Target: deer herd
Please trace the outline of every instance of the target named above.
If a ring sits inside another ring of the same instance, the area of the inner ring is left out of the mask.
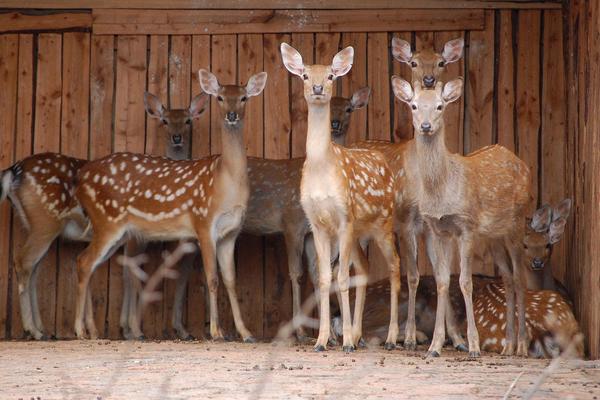
[[[257,235],[284,234],[295,318],[302,316],[301,280],[305,255],[318,306],[320,324],[315,350],[323,351],[341,336],[342,350],[352,352],[369,337],[380,337],[389,351],[400,342],[413,351],[418,343],[430,340],[428,356],[440,356],[447,334],[455,347],[477,358],[481,349],[509,355],[554,356],[564,349],[564,337],[574,340],[581,335],[565,290],[553,278],[550,261],[553,245],[562,237],[571,206],[569,198],[554,207],[545,204],[528,219],[527,208],[532,202],[530,187],[532,177],[527,165],[508,149],[494,144],[464,156],[452,153],[446,148],[444,114],[448,105],[462,97],[463,78],[441,82],[446,66],[462,58],[463,39],[446,42],[441,54],[431,50],[412,52],[410,44],[396,37],[392,42],[393,58],[411,67],[411,83],[392,75],[391,84],[394,95],[411,109],[415,138],[394,143],[381,141],[344,142],[352,113],[368,104],[370,88],[359,89],[350,98],[334,97],[336,81],[351,71],[355,51],[349,46],[337,53],[329,65],[307,65],[298,51],[284,42],[280,47],[284,67],[302,81],[307,110],[306,158],[275,160],[247,157],[242,131],[247,104],[267,86],[267,72],[258,72],[243,86],[221,84],[216,76],[202,68],[198,73],[202,94],[195,97],[187,109],[167,109],[154,94],[143,94],[148,115],[161,121],[167,144],[165,157],[119,152],[91,162],[52,153],[36,154],[20,161],[1,173],[0,201],[8,198],[28,235],[14,258],[23,328],[34,340],[46,339],[35,288],[39,262],[57,237],[90,243],[78,257],[75,332],[78,338],[98,338],[89,283],[94,270],[124,245],[126,255],[140,254],[151,241],[188,241],[199,245],[208,290],[210,333],[213,340],[225,338],[219,323],[218,294],[219,270],[228,295],[237,332],[245,343],[255,341],[244,323],[237,296],[234,247],[241,231]],[[190,123],[205,111],[211,95],[215,98],[221,123],[222,154],[194,160],[190,159]],[[123,267],[124,294],[120,322],[125,339],[143,339],[133,274]],[[180,339],[191,339],[182,321],[182,308],[194,257],[185,257],[180,261],[171,322]],[[389,281],[367,285],[369,261],[365,253],[369,244],[377,246],[390,273]],[[420,279],[417,263],[419,238],[423,237],[435,277]],[[474,265],[487,255],[492,257],[502,278],[473,275]],[[337,293],[339,314],[331,311],[330,300],[333,291]],[[406,290],[401,289],[400,263],[407,274]],[[300,341],[309,336],[300,325],[295,332]],[[455,262],[461,271],[457,278],[450,273]],[[584,354],[580,342],[576,353]],[[356,279],[350,280],[351,265]]]

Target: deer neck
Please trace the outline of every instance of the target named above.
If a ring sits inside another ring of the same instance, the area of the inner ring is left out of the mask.
[[[445,144],[445,133],[443,124],[437,132],[432,135],[417,135],[416,140],[416,147],[418,163],[418,171],[421,176],[424,189],[428,192],[439,191],[448,181],[451,173],[449,160],[450,156]]]
[[[176,147],[171,145],[168,145],[166,153],[166,157],[170,159],[179,161],[184,160],[189,160],[191,156],[189,149],[187,146]]]
[[[306,154],[307,161],[314,163],[334,163],[334,158],[330,156],[332,152],[330,118],[330,103],[320,104],[314,104],[308,103],[307,137]]]
[[[245,146],[243,138],[243,125],[240,121],[236,126],[232,126],[223,121],[222,130],[222,143],[221,166],[233,176],[238,176],[243,178],[247,178],[247,159]]]

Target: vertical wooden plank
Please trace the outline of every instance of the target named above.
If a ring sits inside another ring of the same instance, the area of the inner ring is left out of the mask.
[[[538,138],[540,131],[540,38],[540,30],[541,18],[540,11],[522,10],[518,14],[517,63],[518,67],[517,74],[516,97],[518,154],[527,164],[531,171],[532,180],[531,191],[534,201],[528,209],[532,212],[538,199]]]
[[[341,95],[349,99],[355,91],[367,86],[367,33],[344,33],[342,36],[342,48],[349,46],[353,46],[354,50],[354,62],[352,68],[348,74],[341,79]],[[362,109],[353,113],[351,117],[351,121],[346,138],[346,143],[349,144],[367,139],[367,109]]]
[[[453,153],[461,153],[463,149],[463,131],[464,109],[464,96],[461,96],[459,100],[449,105],[444,112],[446,143],[449,150]],[[464,77],[464,69],[465,59],[464,56],[456,62],[447,65],[446,70],[440,78],[440,81],[446,83],[458,77]],[[440,54],[443,50],[445,43],[453,39],[464,38],[464,32],[460,31],[446,32],[441,31],[434,33],[434,38],[435,48]],[[492,33],[491,42],[487,44],[493,49],[493,28]],[[486,32],[490,28],[486,26]],[[491,89],[493,92],[493,84]]]
[[[63,33],[63,75],[61,125],[61,153],[69,156],[86,159],[88,154],[89,100],[90,54],[90,34],[82,32]],[[73,323],[75,316],[75,304],[73,300],[76,296],[77,281],[76,264],[78,254],[85,248],[85,244],[68,241],[61,241],[59,249],[60,268],[58,268],[57,288],[56,336],[60,338],[74,338]]]
[[[15,146],[15,160],[20,160],[31,154],[32,148],[33,104],[33,84],[34,80],[33,49],[34,38],[32,34],[20,34],[19,39],[18,74],[17,103]],[[21,320],[20,307],[18,299],[18,286],[14,269],[14,257],[24,244],[28,233],[22,228],[19,218],[13,218],[12,237],[12,259],[10,264],[12,285],[12,297],[10,314],[7,319],[11,318],[11,329],[8,333],[10,337],[15,338],[20,337],[23,333]],[[0,334],[4,334],[4,330],[0,330]]]
[[[367,40],[368,70],[367,72],[368,83],[371,88],[371,98],[368,107],[368,135],[369,139],[391,140],[390,97],[389,59],[391,56],[389,48],[387,33],[367,33]]]
[[[211,72],[216,75],[221,85],[232,84],[236,81],[237,73],[236,57],[237,41],[235,35],[213,35],[211,41]],[[216,99],[212,96],[211,101],[211,154],[221,154],[221,126],[222,124]]]
[[[315,36],[315,64],[330,65],[335,55],[339,50],[340,39],[341,35],[340,33],[317,33]],[[334,96],[338,94],[334,91]]]
[[[304,157],[306,153],[307,115],[307,106],[303,90],[304,84],[302,80],[291,77],[291,120],[292,126],[291,151],[292,157]],[[314,63],[314,34],[310,33],[293,33],[291,36],[291,45],[301,53],[305,64],[310,65]]]
[[[263,337],[264,280],[264,253],[263,238],[258,236],[243,235],[238,238],[237,257],[238,262],[237,271],[237,290],[239,294],[240,305],[246,326],[257,337]],[[263,70],[263,51],[262,34],[245,34],[238,36],[238,67],[239,71],[238,84],[245,85],[251,76]],[[263,95],[260,96],[250,99],[246,105],[244,127],[244,136],[248,157],[263,157]]]
[[[187,330],[195,337],[205,337],[205,322],[206,308],[207,304],[205,278],[203,269],[198,267],[202,265],[200,253],[194,259],[194,270],[191,275],[188,287],[187,310]],[[210,37],[206,35],[192,37],[191,73],[192,83],[191,97],[200,93],[201,89],[198,80],[198,70],[201,68],[210,70]],[[200,118],[193,121],[192,130],[192,156],[195,158],[206,156],[210,154],[210,129],[211,111],[209,106]]]
[[[290,141],[291,121],[289,109],[290,100],[289,95],[289,75],[286,69],[282,67],[279,46],[281,42],[290,43],[291,35],[271,34],[265,34],[263,38],[264,70],[269,74],[269,80],[264,93],[264,125],[265,157],[277,159],[290,158]],[[276,335],[279,325],[292,317],[291,287],[285,253],[284,241],[282,236],[266,238],[264,284],[265,289],[263,330],[266,337],[272,337]]]
[[[39,34],[38,41],[36,95],[34,134],[34,153],[49,151],[58,152],[60,148],[60,124],[62,77],[62,67],[61,63],[62,49],[62,36],[58,34]],[[55,334],[56,298],[57,254],[57,246],[53,245],[38,267],[40,270],[38,280],[38,295],[41,315],[44,322],[44,327],[48,334]]]
[[[510,150],[515,151],[515,128],[514,123],[515,89],[513,37],[513,30],[512,11],[508,10],[499,10],[499,27],[498,48],[499,54],[496,55],[498,65],[497,70],[498,72],[496,93],[497,99],[497,136],[498,144],[508,148]]]
[[[114,61],[114,48],[115,38],[111,36],[104,36],[92,35],[91,44],[90,89],[90,144],[89,155],[92,160],[111,153],[113,136],[113,111],[115,74]],[[106,335],[109,292],[108,293],[109,268],[109,260],[98,267],[92,277],[90,285],[91,289],[96,323],[101,335]]]
[[[410,139],[413,137],[414,133],[412,122],[412,115],[410,107],[397,98],[393,94],[391,94],[394,98],[394,133],[392,138],[394,141]],[[402,63],[396,60],[391,55],[393,74],[398,76],[411,83],[412,72],[410,67],[406,63]],[[402,32],[393,35],[410,43],[411,43],[412,37],[411,32]]]
[[[147,70],[146,59],[147,40],[146,36],[134,36],[122,35],[117,38],[116,86],[115,101],[115,122],[114,151],[130,151],[143,154],[144,149],[145,127],[145,111],[143,101],[143,93],[146,87],[146,74]],[[120,314],[123,297],[122,267],[116,260],[117,254],[122,254],[122,248],[110,259],[109,280],[109,286],[110,294],[108,306],[108,337],[115,338],[120,338]]]
[[[0,94],[0,139],[1,150],[0,155],[0,170],[7,168],[15,162],[13,154],[16,122],[17,92],[19,41],[18,35],[0,35],[0,83],[3,89]],[[11,233],[10,224],[11,212],[9,202],[4,202],[0,207],[0,338],[5,338],[9,327],[7,323],[10,319],[9,298],[9,261],[11,241]]]
[[[564,100],[566,93],[562,38],[562,15],[560,11],[549,11],[544,11],[543,56],[542,104],[541,167],[542,175],[540,199],[541,203],[549,203],[555,205],[567,196],[566,179],[566,104]],[[565,254],[566,241],[561,239],[553,248],[553,275],[564,283],[567,259]]]

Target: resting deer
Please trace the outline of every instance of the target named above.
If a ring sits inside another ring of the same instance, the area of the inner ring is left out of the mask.
[[[418,208],[417,194],[420,183],[417,171],[411,168],[409,154],[415,154],[415,139],[393,143],[378,141],[365,141],[353,144],[349,147],[364,148],[380,151],[385,157],[394,175],[399,182],[396,197],[396,231],[399,242],[401,262],[407,273],[409,298],[408,317],[405,327],[405,335],[404,346],[408,349],[416,349],[415,306],[415,298],[419,281],[419,273],[417,267],[417,239],[419,235],[424,234],[427,242],[431,242],[431,237],[424,224]],[[446,43],[441,54],[427,48],[413,54],[410,43],[396,37],[392,41],[392,51],[395,59],[411,66],[412,82],[423,82],[423,86],[435,84],[439,79],[448,64],[458,61],[462,55],[464,43],[462,38],[452,40]],[[448,330],[456,348],[467,351],[464,342],[456,326],[452,323],[454,319],[448,318]],[[433,254],[428,254],[430,259],[434,260]],[[431,246],[428,246],[428,253],[431,253]]]
[[[42,153],[27,157],[1,173],[0,201],[8,198],[13,206],[23,226],[28,232],[26,242],[15,256],[15,270],[17,279],[22,322],[25,333],[37,340],[46,339],[38,305],[36,280],[39,272],[38,265],[54,240],[59,237],[73,241],[90,241],[92,232],[84,233],[87,220],[73,195],[74,191],[74,178],[78,172],[88,161],[53,153]],[[185,137],[185,120],[196,118],[202,113],[206,99],[206,95],[200,95],[193,99],[188,110],[163,110],[173,122],[169,129],[170,135]],[[122,315],[121,323],[125,334],[129,335],[127,327]],[[127,296],[124,297],[123,310],[128,309]]]
[[[302,78],[304,82],[304,95],[308,105],[307,154],[302,172],[301,189],[301,203],[311,225],[319,263],[320,328],[315,350],[321,351],[326,349],[330,331],[329,294],[332,276],[330,261],[332,247],[339,245],[339,265],[338,280],[343,318],[343,351],[353,351],[362,335],[362,310],[364,305],[365,283],[359,281],[353,322],[351,322],[349,299],[349,267],[351,260],[357,270],[357,275],[365,275],[367,261],[359,244],[360,240],[373,238],[383,254],[390,270],[391,288],[391,316],[387,347],[394,347],[398,331],[397,310],[400,282],[399,265],[393,239],[394,181],[382,155],[377,152],[359,149],[347,149],[331,142],[330,103],[334,81],[348,72],[351,68],[353,60],[353,47],[347,47],[335,55],[331,65],[305,65],[299,52],[287,44],[282,42],[281,50],[284,66],[293,74]]]
[[[262,72],[251,77],[246,86],[220,85],[216,77],[208,71],[199,70],[199,79],[203,91],[216,97],[222,119],[221,131],[224,154],[190,161],[175,161],[164,158],[128,153],[118,153],[86,164],[79,172],[75,194],[89,218],[94,233],[91,243],[80,255],[77,262],[78,286],[75,330],[78,337],[83,338],[87,329],[92,338],[96,335],[88,286],[90,277],[96,267],[130,236],[146,240],[198,240],[209,290],[210,310],[210,332],[213,339],[223,339],[223,334],[218,322],[217,297],[218,279],[216,267],[218,262],[228,294],[237,331],[244,341],[253,341],[252,336],[243,322],[235,289],[234,244],[242,226],[249,194],[246,153],[242,133],[242,124],[246,104],[250,97],[260,95],[266,83],[267,74]]]
[[[475,251],[475,244],[481,239],[488,243],[503,274],[507,290],[507,338],[504,354],[512,354],[514,350],[514,290],[519,304],[519,332],[517,354],[527,355],[527,336],[525,328],[524,292],[521,275],[522,244],[524,235],[524,217],[525,208],[530,199],[530,172],[525,163],[504,147],[496,145],[481,149],[465,157],[450,153],[445,144],[443,113],[446,106],[460,97],[463,85],[462,79],[456,79],[443,86],[438,82],[434,90],[423,90],[417,81],[414,90],[408,82],[394,76],[391,82],[396,97],[411,106],[416,138],[414,144],[414,151],[408,153],[408,165],[412,171],[417,171],[419,182],[417,195],[419,211],[433,233],[433,240],[428,243],[435,255],[434,265],[440,302],[437,308],[435,330],[429,352],[433,356],[439,355],[445,338],[444,325],[450,266],[453,240],[457,240],[460,259],[460,285],[465,301],[470,356],[480,356],[479,340],[473,312],[471,266]],[[511,278],[510,266],[511,262],[513,267]]]

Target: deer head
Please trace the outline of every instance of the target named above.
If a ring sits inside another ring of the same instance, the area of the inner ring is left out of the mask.
[[[192,120],[197,118],[203,113],[206,108],[208,96],[203,93],[193,98],[188,109],[169,109],[163,106],[162,102],[154,95],[148,92],[144,92],[144,102],[147,113],[150,117],[159,119],[164,130],[168,142],[167,149],[167,157],[176,160],[188,159],[191,155],[191,151],[190,147],[191,143],[190,138]]]
[[[405,63],[411,67],[412,71],[413,82],[418,81],[427,89],[434,88],[445,68],[449,64],[458,61],[462,56],[464,44],[464,40],[460,38],[449,41],[445,44],[442,53],[437,53],[432,49],[426,49],[413,53],[409,43],[395,36],[392,40],[392,52],[395,59],[400,62]]]
[[[320,65],[304,65],[301,54],[295,49],[286,43],[282,43],[280,47],[284,65],[289,72],[302,78],[304,82],[304,95],[308,104],[326,104],[330,102],[333,94],[333,82],[338,78],[348,73],[352,67],[354,51],[351,46],[347,47],[339,52],[334,56],[332,64],[328,66]]]
[[[342,97],[333,97],[331,100],[331,127],[332,139],[338,144],[343,145],[345,141],[345,136],[348,130],[351,116],[354,111],[364,107],[368,104],[370,93],[370,87],[365,87],[356,91],[350,99]]]
[[[257,96],[262,92],[266,84],[267,78],[267,72],[261,72],[250,77],[246,86],[226,85],[220,85],[215,75],[203,69],[199,70],[199,80],[203,91],[215,97],[219,108],[219,112],[225,125],[230,128],[239,128],[245,115],[245,109],[247,102],[250,97]]]
[[[413,124],[416,133],[423,136],[430,136],[435,135],[443,124],[443,115],[445,107],[450,103],[455,101],[460,97],[463,87],[463,82],[462,78],[458,78],[443,85],[439,81],[435,86],[435,90],[423,90],[420,83],[416,80],[414,91],[410,84],[404,80],[396,76],[392,76],[392,86],[395,96],[400,100],[408,104],[412,108]]]

